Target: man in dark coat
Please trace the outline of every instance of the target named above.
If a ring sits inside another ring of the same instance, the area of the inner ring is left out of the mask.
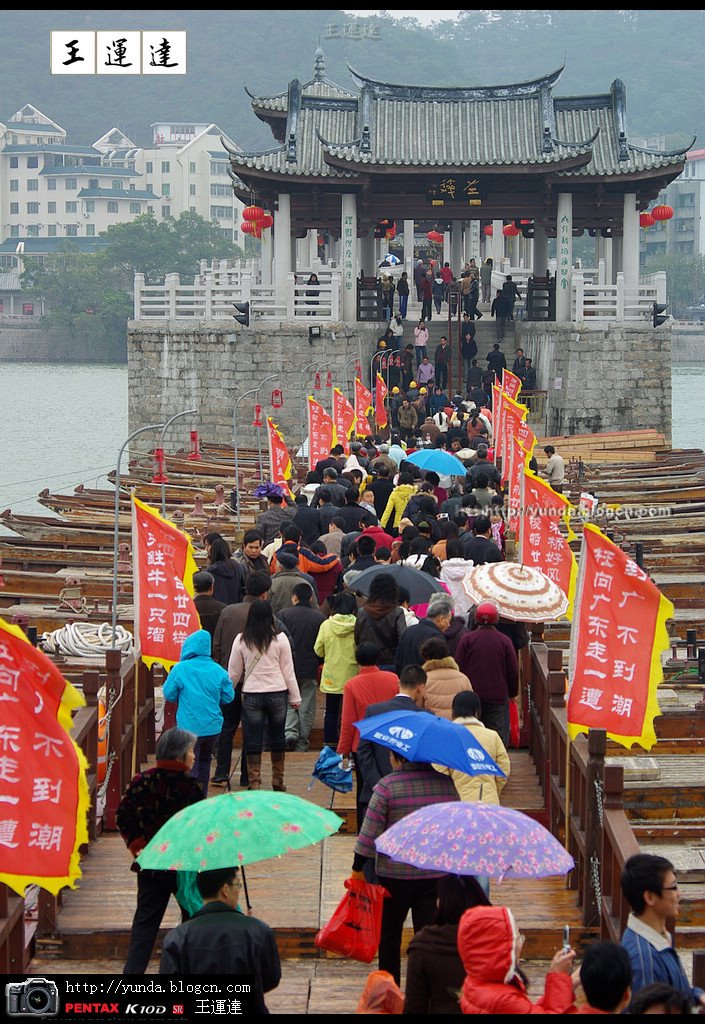
[[[395,671],[399,674],[408,665],[420,665],[423,661],[419,652],[420,648],[425,641],[431,637],[442,637],[453,616],[453,602],[449,595],[444,593],[433,593],[428,604],[427,615],[416,624],[408,628],[402,636],[397,648],[395,659]]]
[[[509,748],[510,732],[509,701],[517,697],[519,681],[517,653],[511,640],[497,629],[499,610],[493,602],[484,601],[475,608],[475,629],[469,630],[464,634],[455,652],[455,659],[461,671],[467,674],[471,671],[473,691],[479,696],[482,707],[480,718],[485,726],[498,732],[505,746]]]
[[[312,602],[312,596],[309,585],[302,582],[294,587],[291,593],[292,606],[281,610],[278,616],[290,632],[295,672],[301,696],[301,704],[298,709],[288,707],[285,727],[286,747],[288,751],[306,752],[309,748],[309,738],[315,717],[318,669],[321,661],[313,650],[321,624],[325,621],[325,617]]]
[[[198,613],[201,627],[209,632],[212,641],[217,622],[221,611],[228,606],[223,602],[213,599],[214,577],[208,571],[199,571],[193,575],[194,597],[194,604]]]
[[[394,485],[389,467],[384,463],[378,461],[376,465],[377,477],[369,486],[374,495],[374,504],[378,519],[382,516],[386,508],[389,497],[394,489]],[[396,474],[396,465],[394,471]]]
[[[320,517],[318,508],[313,505],[309,506],[307,498],[304,494],[299,494],[296,499],[296,513],[292,522],[300,529],[303,544],[308,547],[318,539],[321,533],[320,524]]]
[[[493,562],[503,561],[502,553],[492,539],[491,522],[487,515],[477,515],[475,519],[472,533],[465,533],[460,535],[465,547],[465,558],[473,562],[475,566]]]
[[[514,306],[516,301],[522,297],[517,286],[510,275],[507,275],[505,281],[502,286],[502,293],[509,305],[508,320],[514,320]]]
[[[188,921],[168,933],[164,940],[159,973],[181,975],[212,975],[249,976],[253,987],[247,1000],[246,1012],[256,1015],[268,1014],[263,994],[278,987],[281,977],[281,965],[273,930],[261,920],[244,914],[237,909],[241,888],[239,868],[233,867],[200,872],[195,882],[204,901],[203,907]]]
[[[500,349],[499,342],[494,342],[492,351],[487,356],[488,370],[491,371],[501,380],[502,370],[507,367],[506,359],[504,354]]]
[[[272,542],[283,524],[287,521],[293,520],[296,511],[296,507],[293,502],[286,501],[282,492],[277,493],[273,490],[267,497],[269,504],[267,510],[260,515],[257,521],[256,528],[263,538],[263,545],[266,546]]]

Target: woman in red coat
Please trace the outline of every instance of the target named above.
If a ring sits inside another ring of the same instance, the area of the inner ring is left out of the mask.
[[[561,950],[554,956],[550,970],[546,977],[544,995],[534,1004],[527,994],[525,985],[517,966],[523,938],[519,934],[511,911],[503,906],[472,907],[463,914],[458,930],[458,950],[466,972],[460,1003],[463,1014],[517,1014],[546,1013],[559,1014],[576,1012],[571,974],[575,957],[575,950]]]

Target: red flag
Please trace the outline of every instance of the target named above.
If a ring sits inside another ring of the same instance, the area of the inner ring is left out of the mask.
[[[386,426],[388,421],[388,415],[384,403],[388,393],[388,389],[382,376],[378,373],[376,377],[375,398],[375,418],[376,424],[380,427]]]
[[[674,608],[639,566],[594,526],[586,523],[583,527],[583,538],[571,641],[567,721],[570,738],[593,727],[606,729],[609,737],[627,747],[637,743],[649,750],[656,740],[653,720],[659,713],[656,689],[663,678],[661,653],[670,646],[665,621],[674,616]]]
[[[372,392],[362,382],[359,378],[355,378],[355,410],[356,420],[355,433],[361,436],[369,436],[372,432],[367,417],[367,413],[373,408],[373,399]]]
[[[271,481],[281,486],[291,495],[291,491],[288,482],[292,475],[292,466],[290,454],[282,436],[271,418],[267,416],[267,426],[270,469],[270,477]]]
[[[19,628],[0,619],[0,838],[2,857],[0,880],[22,896],[28,885],[35,884],[56,895],[65,885],[73,887],[80,876],[79,847],[89,841],[86,824],[89,802],[85,758],[69,734],[72,724],[72,711],[85,705],[84,697],[63,678],[58,668],[43,652],[32,646]]]
[[[569,525],[570,505],[569,500],[557,492],[530,470],[524,469],[520,505],[520,523],[518,531],[519,557],[522,563],[539,569],[558,585],[570,600],[566,616],[571,619],[577,576],[577,562],[569,542],[576,538]],[[560,528],[561,519],[564,523],[565,533]]]
[[[520,426],[528,411],[526,407],[516,402],[506,394],[502,396],[502,428],[498,438],[495,433],[495,451],[498,443],[502,461],[502,473],[501,482],[505,483],[509,476],[509,468],[511,449],[511,438],[518,435]]]
[[[342,445],[347,456],[350,452],[349,443],[349,439],[355,425],[355,409],[339,388],[334,388],[333,401],[333,419],[338,443]]]
[[[317,462],[328,457],[330,450],[336,443],[336,434],[333,419],[313,397],[309,395],[308,399],[309,421],[309,468],[313,470]]]
[[[521,379],[512,372],[505,368],[504,367],[502,377],[502,388],[507,395],[512,399],[516,399],[522,387]]]
[[[133,494],[132,524],[133,576],[136,645],[141,651],[142,660],[148,667],[156,661],[168,669],[180,659],[182,645],[186,637],[200,628],[200,619],[193,601],[193,575],[197,569],[189,536],[162,517],[157,510],[136,499]]]

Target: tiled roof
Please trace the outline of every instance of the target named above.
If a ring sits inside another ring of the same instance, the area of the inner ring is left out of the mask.
[[[96,165],[86,165],[74,166],[54,165],[49,167],[45,167],[39,174],[43,175],[60,176],[64,175],[69,176],[74,176],[87,174],[93,176],[102,176],[114,178],[142,177],[141,173],[130,169],[115,167],[107,167],[98,164]]]
[[[50,144],[28,143],[14,144],[6,146],[1,150],[2,154],[12,154],[30,153],[34,154],[45,153],[61,155],[80,156],[90,156],[95,158],[97,155],[95,150],[91,147],[87,147],[68,145],[63,145],[58,143]]]
[[[156,199],[159,197],[150,190],[131,190],[104,188],[93,189],[85,188],[79,191],[78,198],[119,198],[135,200],[142,199]]]

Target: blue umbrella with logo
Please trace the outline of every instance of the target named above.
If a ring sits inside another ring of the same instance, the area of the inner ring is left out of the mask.
[[[360,732],[360,737],[383,746],[411,761],[436,763],[472,775],[487,774],[506,777],[501,769],[469,731],[463,726],[425,712],[398,710],[370,717],[354,723]]]
[[[465,476],[466,468],[462,461],[451,453],[442,449],[430,448],[424,448],[407,455],[405,459],[422,469],[435,472],[440,475],[449,476]]]

